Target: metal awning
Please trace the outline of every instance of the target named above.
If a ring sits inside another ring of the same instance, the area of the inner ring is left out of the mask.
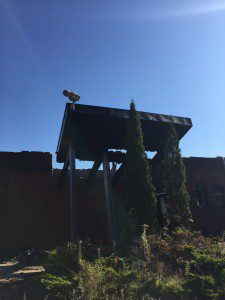
[[[125,138],[127,130],[127,120],[129,117],[129,110],[111,108],[77,104],[75,106],[75,110],[72,109],[72,104],[67,103],[65,109],[62,125],[57,148],[57,162],[61,163],[66,161],[70,139],[72,139],[75,150],[75,158],[82,160],[96,161],[104,149],[116,149],[121,150],[126,148]],[[179,140],[185,135],[192,126],[192,120],[189,118],[158,114],[143,112],[139,112],[144,136],[144,143],[146,151],[159,151],[163,149],[166,139],[170,122],[173,122],[178,134]]]

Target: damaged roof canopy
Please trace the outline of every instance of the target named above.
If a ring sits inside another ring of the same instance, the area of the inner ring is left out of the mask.
[[[99,158],[104,149],[115,149],[119,150],[126,149],[125,137],[127,130],[127,121],[129,117],[129,110],[111,108],[76,104],[74,111],[72,104],[67,103],[65,109],[57,150],[57,162],[65,162],[67,157],[69,142],[71,138],[75,148],[75,158],[82,160],[94,161]],[[166,139],[170,122],[173,122],[178,134],[179,140],[183,137],[192,126],[192,122],[190,118],[180,117],[165,115],[143,112],[139,112],[144,136],[144,143],[146,151],[159,151],[163,149]]]

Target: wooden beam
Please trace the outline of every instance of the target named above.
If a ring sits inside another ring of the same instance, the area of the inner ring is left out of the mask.
[[[109,240],[112,244],[116,239],[116,235],[115,220],[114,206],[113,199],[113,195],[111,182],[110,173],[109,159],[108,154],[108,150],[107,150],[103,152],[103,164],[104,184],[105,190],[106,204],[107,214],[108,224],[108,228]]]
[[[78,241],[77,221],[76,200],[76,192],[75,187],[76,189],[75,174],[75,150],[73,144],[72,146],[72,142],[70,142],[69,149],[69,175],[70,195],[70,241],[73,243]]]
[[[113,177],[116,172],[117,164],[116,162],[112,162],[112,167],[110,171],[111,175],[111,179]]]
[[[97,172],[100,166],[102,161],[99,159],[100,160],[96,160],[93,165],[93,166],[88,175],[85,181],[86,188],[87,187],[89,188],[90,187]]]
[[[94,161],[99,160],[99,157],[102,157],[102,151],[104,150],[98,149],[98,152],[94,154],[93,152],[89,153],[87,152],[81,154],[76,153],[76,158],[83,161]],[[108,151],[109,155],[109,161],[111,162],[115,162],[120,164],[120,163],[124,162],[124,161],[126,157],[126,153],[119,151]],[[86,146],[86,149],[90,149],[90,146]]]
[[[125,170],[125,163],[122,163],[118,169],[115,173],[112,178],[112,185],[114,188],[119,181],[123,175]]]
[[[110,162],[121,163],[123,163],[125,161],[126,157],[126,153],[124,153],[120,151],[108,151],[108,155],[109,159]]]

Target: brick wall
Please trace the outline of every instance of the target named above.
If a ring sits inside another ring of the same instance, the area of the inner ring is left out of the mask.
[[[58,182],[59,178],[59,170],[52,170],[52,157],[50,153],[27,152],[15,153],[2,153],[0,155],[0,254],[5,253],[9,251],[16,252],[26,249],[37,248],[47,248],[69,240],[69,195],[68,178],[66,178],[63,188],[59,188]],[[107,231],[105,212],[103,187],[100,180],[96,179],[95,183],[91,189],[85,190],[83,186],[85,172],[78,170],[76,178],[77,185],[78,205],[78,223],[80,238],[84,239],[88,237],[99,242],[106,239]]]
[[[224,197],[225,187],[225,166],[223,157],[211,158],[199,158],[191,157],[189,158],[184,158],[187,176],[187,188],[189,192],[191,199],[191,207],[193,215],[194,221],[193,227],[202,231],[207,234],[217,234],[224,230],[225,230],[225,205],[223,204],[219,206],[218,205],[215,198],[215,187],[220,186],[223,191],[223,202],[225,201]],[[206,203],[205,207],[201,208],[197,206],[197,191],[198,187],[204,187],[206,195]]]
[[[193,225],[193,229],[202,231],[205,234],[214,235],[218,234],[225,229],[225,169],[224,158],[220,157],[214,158],[188,157],[190,158],[184,158],[184,162],[186,170],[187,184],[187,189],[190,195],[190,206],[192,213],[194,222]],[[157,189],[157,193],[162,193],[163,191],[162,171],[160,164],[153,171],[153,183]],[[205,190],[206,196],[206,206],[202,208],[197,205],[197,196],[198,198],[197,189],[202,186]],[[224,205],[218,207],[215,202],[214,191],[215,186],[221,187],[223,191],[223,201]]]
[[[52,170],[52,157],[50,153],[30,152],[12,153],[0,152],[0,253],[11,251],[17,252],[24,249],[37,248],[47,248],[69,240],[69,195],[68,179],[67,177],[63,188],[59,188],[58,182],[60,170]],[[187,186],[191,199],[191,208],[194,219],[193,227],[208,234],[216,234],[225,229],[225,206],[218,207],[215,203],[214,190],[214,186],[221,186],[225,192],[225,171],[223,158],[194,158],[184,158],[184,162],[187,170]],[[97,242],[107,240],[107,225],[103,181],[101,171],[100,170],[91,188],[87,189],[84,183],[88,171],[82,170],[77,170],[76,174],[78,210],[78,227],[80,238],[84,239],[88,237]],[[196,203],[196,190],[199,186],[204,186],[207,194],[207,206],[203,208],[198,207]],[[162,178],[160,168],[160,166],[153,171],[153,182],[157,188],[157,192],[163,192]],[[119,184],[114,193],[118,196],[120,192]]]

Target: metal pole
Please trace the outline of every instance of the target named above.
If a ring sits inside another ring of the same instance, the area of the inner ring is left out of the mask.
[[[109,239],[112,244],[116,239],[115,220],[114,210],[113,199],[112,184],[111,186],[110,170],[108,154],[108,150],[105,150],[103,153],[103,164],[104,184],[105,189],[106,205],[107,213],[108,225]]]
[[[70,142],[69,149],[69,173],[70,193],[70,241],[74,243],[75,242],[77,242],[78,235],[77,232],[77,220],[76,201],[76,193],[75,189],[76,185],[75,180],[75,150],[72,144],[72,142]]]

